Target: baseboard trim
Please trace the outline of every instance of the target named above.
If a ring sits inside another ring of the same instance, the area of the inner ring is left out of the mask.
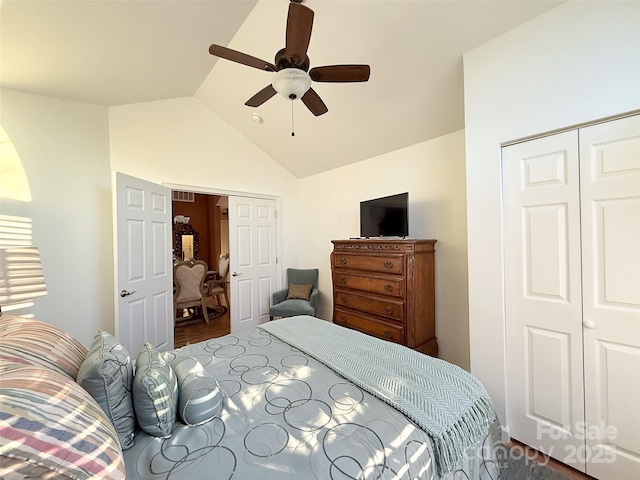
[[[510,428],[507,426],[501,426],[501,442],[505,444],[509,443],[511,440],[510,432]]]

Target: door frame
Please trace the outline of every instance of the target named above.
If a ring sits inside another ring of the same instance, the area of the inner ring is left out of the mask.
[[[207,195],[230,196],[275,200],[276,206],[276,238],[275,242],[276,248],[277,267],[276,272],[276,286],[282,285],[282,269],[280,266],[280,260],[282,257],[281,227],[282,228],[280,216],[277,212],[281,211],[281,197],[273,195],[235,190],[230,190],[213,187],[207,187],[191,185],[163,182],[160,184],[170,189]],[[228,295],[231,296],[231,290]]]

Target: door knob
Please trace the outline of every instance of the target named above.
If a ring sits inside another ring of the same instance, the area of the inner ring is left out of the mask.
[[[122,297],[125,297],[133,294],[137,291],[129,292],[126,290],[122,290],[120,293],[121,298]]]
[[[584,320],[583,323],[584,328],[593,329],[597,328],[597,324],[594,322],[590,320]]]
[[[241,275],[241,273],[233,272],[232,275],[233,276],[235,277]]]

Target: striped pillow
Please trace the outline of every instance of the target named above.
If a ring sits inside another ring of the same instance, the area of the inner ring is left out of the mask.
[[[17,316],[11,316],[3,315],[0,319],[0,360],[50,368],[75,380],[77,376],[79,369],[87,354],[87,348],[69,334],[54,326],[44,322]]]
[[[140,428],[150,435],[158,437],[166,438],[171,436],[176,418],[178,395],[178,385],[176,376],[171,367],[153,345],[145,343],[138,355],[136,362],[136,369],[132,386],[133,399],[136,419]]]
[[[36,367],[29,366],[4,369],[0,389],[0,478],[64,478],[83,479],[96,478],[116,480],[125,478],[125,470],[122,452],[115,430],[93,398],[78,385],[67,377],[56,372]]]

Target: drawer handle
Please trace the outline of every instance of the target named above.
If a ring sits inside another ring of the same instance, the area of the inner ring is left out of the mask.
[[[345,277],[341,277],[340,279],[340,283],[343,285],[345,285],[347,282],[347,278]]]
[[[384,312],[388,314],[392,314],[393,312],[393,308],[391,306],[387,306],[384,308]]]
[[[342,316],[338,319],[340,323],[346,324],[347,322],[347,321],[346,317]]]
[[[393,263],[389,261],[387,261],[384,263],[384,267],[388,269],[392,269],[393,267]]]
[[[344,296],[340,298],[340,300],[342,304],[346,304],[348,303],[348,299]]]
[[[384,331],[384,336],[388,339],[393,339],[393,335],[391,330],[388,329]]]
[[[347,261],[343,256],[341,259],[340,257],[339,263],[342,265],[346,265]]]
[[[393,292],[393,290],[394,290],[392,285],[391,284],[387,284],[384,286],[384,290],[388,292]]]

